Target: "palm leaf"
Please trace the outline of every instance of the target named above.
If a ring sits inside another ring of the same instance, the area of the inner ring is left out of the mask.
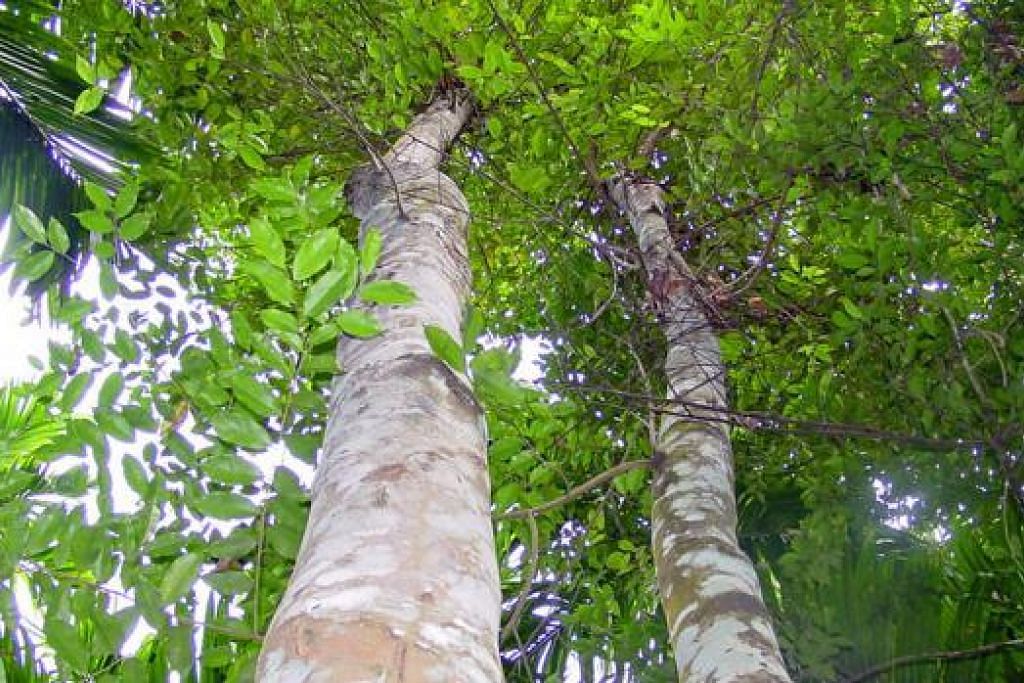
[[[0,472],[5,472],[15,467],[34,464],[38,459],[42,450],[51,444],[64,434],[64,426],[63,421],[48,414],[44,407],[31,395],[14,387],[0,387]]]
[[[85,250],[87,234],[71,214],[87,205],[81,189],[81,181],[91,181],[110,190],[116,189],[135,164],[152,156],[152,149],[131,132],[131,112],[109,96],[101,107],[87,114],[75,114],[74,107],[78,96],[90,86],[79,77],[75,68],[75,49],[70,43],[46,28],[55,12],[53,4],[36,0],[0,6],[0,223],[16,204],[26,205],[45,221],[52,216],[68,227],[72,243],[70,258],[59,260],[59,266],[33,292],[44,291],[47,283],[55,279],[66,282],[81,264],[80,255]],[[9,261],[17,255],[26,256],[25,239],[17,230],[11,230],[0,261]]]

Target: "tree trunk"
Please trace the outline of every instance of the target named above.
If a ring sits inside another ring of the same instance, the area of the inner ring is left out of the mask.
[[[728,429],[725,375],[717,340],[700,302],[694,297],[692,275],[675,248],[667,226],[661,187],[652,182],[620,177],[608,184],[612,199],[627,216],[637,236],[648,277],[648,287],[668,343],[665,370],[673,412],[662,417],[654,453],[652,528],[654,555],[658,585],[681,683],[768,683],[789,681],[761,594],[758,579],[752,563],[738,545],[733,465]]]
[[[377,166],[356,170],[345,191],[364,231],[374,226],[382,230],[384,247],[377,270],[381,277],[410,284],[419,297],[413,306],[375,310],[386,332],[370,340],[341,339],[338,350],[343,373],[336,380],[321,462],[317,470],[309,521],[291,582],[269,629],[260,659],[258,680],[268,683],[494,682],[503,679],[497,651],[500,593],[491,522],[483,414],[465,377],[434,356],[424,336],[424,324],[439,325],[458,340],[470,282],[466,237],[468,206],[457,185],[437,168],[470,114],[470,104],[455,94],[435,100]]]

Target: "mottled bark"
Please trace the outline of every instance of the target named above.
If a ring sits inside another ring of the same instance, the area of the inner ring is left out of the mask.
[[[466,238],[468,207],[458,187],[438,169],[444,153],[467,120],[470,105],[455,98],[440,100],[419,116],[385,158],[354,173],[345,192],[364,229],[378,227],[385,243],[377,271],[380,277],[407,283],[417,291],[418,301],[409,307],[375,309],[386,331],[372,340],[341,339],[338,351],[343,373],[336,379],[323,453],[316,475],[310,518],[293,577],[267,635],[259,666],[259,680],[268,683],[358,683],[494,682],[503,679],[497,652],[500,594],[491,523],[483,416],[465,377],[435,357],[425,339],[423,325],[439,325],[458,339],[470,283]]]
[[[769,683],[789,681],[763,600],[754,566],[738,545],[733,463],[725,411],[727,407],[724,368],[720,356],[717,338],[692,288],[692,276],[674,246],[668,229],[661,187],[653,183],[622,177],[609,184],[610,196],[628,218],[636,234],[648,276],[650,294],[668,343],[665,365],[669,399],[677,401],[677,409],[662,418],[656,443],[653,482],[653,547],[659,591],[666,616],[680,683]]]

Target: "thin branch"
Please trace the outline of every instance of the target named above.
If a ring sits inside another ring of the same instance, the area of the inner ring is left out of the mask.
[[[571,135],[563,119],[551,101],[537,71],[508,24],[501,15],[492,0],[486,0],[497,22],[502,30],[507,36],[519,60],[525,67],[545,106],[549,111],[571,151],[574,158],[581,161],[592,187],[599,194],[603,184],[597,172],[596,164],[588,161],[582,154],[579,147]]]
[[[654,394],[652,383],[644,365],[632,342],[628,339],[626,343],[627,348],[634,360],[640,373],[649,398],[647,405],[647,414],[645,421],[648,432],[649,443],[653,446],[658,443],[658,435],[655,405],[653,400]]]
[[[993,404],[985,392],[975,373],[973,368],[968,359],[962,336],[953,315],[947,307],[942,307],[942,310],[949,324],[954,337],[955,344],[960,357],[961,363],[967,375],[973,390],[983,405],[988,406]]]
[[[525,517],[530,534],[529,549],[529,555],[523,569],[524,580],[522,588],[517,598],[512,612],[500,635],[500,642],[504,642],[511,634],[516,632],[531,591],[533,587],[539,561],[539,533],[534,514]]]
[[[399,216],[404,219],[406,215],[398,183],[390,167],[378,153],[363,131],[361,123],[356,115],[331,97],[322,89],[316,83],[300,59],[292,59],[283,49],[280,54],[284,60],[291,63],[299,72],[301,79],[314,94],[320,97],[325,104],[339,115],[359,141],[365,152],[369,155],[375,170],[379,171],[383,170],[387,175],[394,191],[396,204]],[[294,43],[294,30],[289,15],[287,19],[289,34]],[[299,50],[295,50],[295,54],[299,54]]]
[[[612,480],[621,475],[633,470],[649,468],[653,465],[650,460],[634,460],[620,463],[595,476],[570,490],[561,496],[532,508],[508,511],[494,515],[494,520],[515,519],[533,517],[565,504]]]
[[[765,431],[789,434],[808,434],[844,438],[861,438],[879,441],[887,441],[929,450],[970,450],[982,448],[992,445],[993,439],[989,437],[935,438],[882,429],[867,425],[797,419],[769,412],[735,410],[679,398],[657,399],[661,406],[654,409],[661,413],[710,422],[719,422],[745,428],[752,431]],[[562,390],[610,394],[644,404],[651,399],[645,395],[597,385],[562,383],[555,383]],[[699,419],[694,416],[699,411],[711,411],[721,417],[709,416],[701,412]],[[1024,427],[1010,430],[1011,437],[1024,432]]]
[[[71,584],[76,587],[128,601],[133,606],[137,604],[133,595],[77,576],[53,572],[48,568],[35,562],[23,562],[19,564],[26,573],[37,573],[42,574],[59,583]],[[189,618],[175,613],[174,618],[182,624],[195,628],[201,628],[220,633],[239,639],[259,642],[263,640],[263,636],[256,631],[250,633],[236,629]]]
[[[766,269],[773,250],[774,250],[783,221],[783,206],[787,196],[794,183],[794,174],[789,171],[787,184],[779,196],[779,200],[772,217],[772,229],[763,249],[755,264],[747,271],[738,277],[730,286],[730,294],[735,297],[741,294],[753,286],[759,277]]]
[[[782,7],[774,18],[765,52],[756,72],[752,89],[753,93],[751,108],[751,117],[756,120],[758,114],[758,102],[760,86],[775,49],[781,28],[786,17],[793,12],[795,3],[791,0],[783,0]]]
[[[1005,641],[983,645],[969,650],[934,652],[900,657],[847,678],[842,679],[842,683],[862,683],[894,669],[931,662],[935,663],[978,659],[994,655],[1004,650],[1024,648],[1024,638]]]

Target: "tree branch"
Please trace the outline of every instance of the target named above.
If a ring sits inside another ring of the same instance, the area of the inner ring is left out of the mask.
[[[592,489],[602,485],[619,476],[635,469],[650,468],[653,463],[649,460],[634,460],[620,463],[595,476],[570,490],[561,496],[532,508],[508,511],[494,515],[495,520],[528,518],[541,514],[580,497]]]
[[[1024,639],[1016,639],[1007,641],[987,644],[968,650],[926,653],[901,657],[894,659],[889,662],[868,669],[851,677],[841,679],[843,683],[862,683],[894,669],[931,662],[943,662],[960,661],[987,657],[1009,649],[1024,648]]]

